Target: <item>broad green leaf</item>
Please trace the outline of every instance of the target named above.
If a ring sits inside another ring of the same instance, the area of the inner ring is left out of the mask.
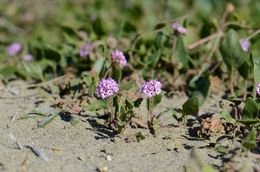
[[[136,83],[134,80],[129,80],[131,81],[127,81],[122,84],[121,89],[124,90],[128,91],[132,88],[133,88]]]
[[[241,120],[236,120],[236,121],[241,123],[247,126],[248,126],[259,123],[260,121],[259,119],[243,119]]]
[[[6,66],[0,69],[0,74],[1,74],[5,77],[10,76],[10,75],[15,73],[17,69],[15,66]]]
[[[256,131],[255,129],[251,129],[253,130],[249,132],[247,136],[242,142],[243,147],[248,148],[246,149],[251,149],[256,147],[257,146],[256,143]]]
[[[60,116],[57,114],[51,114],[38,123],[38,128],[43,128],[48,124],[54,120],[57,116]]]
[[[246,100],[245,105],[243,111],[243,119],[252,119],[250,120],[254,119],[252,120],[256,119],[259,112],[259,108],[257,103],[255,102],[253,98],[250,97]]]
[[[75,127],[77,125],[80,123],[80,119],[76,117],[72,117],[70,120],[71,125]]]
[[[260,82],[260,56],[256,57],[253,57],[254,63],[254,77],[255,83],[256,83]]]
[[[128,109],[132,109],[134,106],[130,100],[129,101],[127,97],[125,100],[125,104]]]
[[[92,104],[87,104],[89,105],[85,106],[85,110],[90,111],[97,111],[101,109],[107,109],[108,104],[106,100],[95,100],[97,101],[90,103]]]
[[[155,40],[155,45],[157,49],[162,48],[163,48],[165,40],[165,38],[163,34],[163,32],[158,32],[156,37]]]
[[[154,96],[153,101],[153,108],[154,108],[161,102],[162,98],[162,94],[161,94]]]
[[[140,142],[140,141],[145,139],[145,136],[140,132],[139,132],[135,134],[137,141]]]
[[[207,73],[204,74],[198,77],[195,76],[190,82],[189,84],[189,88],[191,92],[190,95],[192,96],[196,96],[198,99],[201,106],[205,101],[208,95],[210,87],[210,83],[209,74]]]
[[[156,51],[156,52],[152,54],[149,58],[149,62],[148,67],[152,69],[155,68],[155,67],[159,60],[161,55],[161,52],[160,51]]]
[[[225,121],[229,123],[234,124],[236,123],[236,120],[227,112],[223,111],[222,113],[221,111],[221,116],[223,117]]]
[[[237,69],[243,63],[245,59],[245,55],[240,44],[238,37],[235,31],[231,29],[230,29],[224,39],[220,47],[220,50],[224,61],[228,67],[232,70]]]
[[[199,109],[199,103],[198,98],[194,96],[195,97],[192,97],[185,102],[182,107],[182,111],[183,115],[198,115]]]
[[[141,104],[143,100],[143,98],[139,98],[134,101],[134,105],[136,108],[140,107]]]
[[[247,61],[243,61],[245,62],[240,66],[238,67],[238,71],[243,78],[246,79],[248,78],[250,71],[250,67]]]
[[[112,78],[116,80],[118,82],[120,82],[122,77],[122,70],[119,65],[113,65],[112,70],[113,70],[112,73]]]
[[[185,48],[183,40],[181,36],[180,35],[177,39],[176,44],[176,48],[175,52],[173,56],[173,61],[178,62],[176,63],[181,63],[182,65],[182,69],[187,70],[189,66],[188,61],[188,56],[186,51]]]
[[[212,166],[208,164],[204,164],[202,168],[202,172],[217,172],[217,170],[215,170]]]
[[[215,152],[216,151],[219,153],[223,154],[227,154],[228,153],[228,149],[224,146],[218,146],[215,148]]]
[[[43,71],[43,70],[40,64],[35,62],[31,62],[33,63],[22,63],[24,68],[26,72],[26,75],[32,77],[36,79],[42,80],[42,81],[44,80]]]
[[[100,72],[101,72],[105,62],[105,59],[104,58],[100,58],[94,63],[93,68],[98,75]]]
[[[158,23],[155,25],[154,30],[162,29],[162,28],[166,27],[166,24],[162,22],[161,22],[159,23]]]
[[[60,62],[61,58],[61,57],[60,53],[56,50],[52,48],[44,48],[43,50],[43,54],[46,59],[54,61],[58,63]]]

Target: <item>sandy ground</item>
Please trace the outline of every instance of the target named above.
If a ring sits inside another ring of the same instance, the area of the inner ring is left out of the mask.
[[[189,170],[195,172],[196,170],[192,165],[190,156],[192,147],[200,147],[208,145],[210,141],[195,141],[189,140],[184,137],[187,133],[186,127],[172,127],[160,128],[155,138],[146,130],[129,128],[121,134],[116,136],[112,135],[110,130],[104,127],[97,125],[95,117],[80,117],[80,122],[76,127],[58,117],[44,128],[37,128],[37,124],[42,118],[19,119],[19,117],[34,110],[40,111],[47,114],[56,112],[56,110],[50,106],[52,104],[46,98],[42,98],[37,89],[33,90],[19,89],[15,91],[20,95],[13,95],[8,91],[0,91],[0,130],[0,171],[28,171],[33,172],[50,171],[79,171],[145,171],[184,171],[186,166]],[[217,157],[217,153],[211,148],[197,149],[201,160],[217,167],[221,166],[221,159]],[[238,169],[247,165],[252,172],[252,166],[260,165],[257,159],[238,157],[234,160],[234,168]],[[186,100],[186,96],[175,96],[170,99],[164,99],[157,111],[158,111],[170,105],[174,107],[181,107],[182,103]],[[214,112],[218,112],[218,101],[209,100],[199,113]],[[43,152],[47,161],[35,155],[32,150],[25,146],[34,146]],[[166,115],[160,121],[165,124],[170,124],[174,122],[172,118]],[[135,134],[140,131],[146,138],[137,143]],[[32,95],[30,96],[22,97],[26,95]],[[19,143],[20,147],[16,144]]]

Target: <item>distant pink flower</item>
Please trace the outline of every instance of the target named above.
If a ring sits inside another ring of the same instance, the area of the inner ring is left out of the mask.
[[[256,87],[256,91],[259,96],[260,96],[260,83],[259,81]]]
[[[185,28],[177,22],[174,22],[172,25],[172,29],[182,34],[186,34],[187,32],[186,28]]]
[[[151,98],[152,97],[161,93],[161,89],[162,85],[160,81],[155,80],[151,80],[147,82],[143,84],[143,85],[140,90],[141,93]]]
[[[79,53],[81,57],[85,57],[90,54],[93,48],[94,48],[94,44],[92,43],[88,43],[84,44],[84,45],[80,47],[80,52]]]
[[[33,56],[31,54],[27,54],[23,56],[23,60],[26,61],[32,61],[33,60]]]
[[[127,64],[127,61],[123,53],[124,52],[122,52],[118,50],[114,50],[116,51],[112,52],[111,56],[112,56],[113,61],[117,62],[124,66],[125,65]]]
[[[112,96],[119,91],[119,87],[116,81],[111,78],[107,78],[109,79],[101,79],[98,84],[98,86],[96,90],[97,96],[103,99],[107,98]]]
[[[10,56],[14,56],[18,54],[22,49],[22,45],[19,43],[15,42],[11,44],[10,44],[7,49],[8,53]]]
[[[242,38],[244,39],[240,39],[240,44],[244,52],[248,52],[250,45],[250,41],[248,39]]]

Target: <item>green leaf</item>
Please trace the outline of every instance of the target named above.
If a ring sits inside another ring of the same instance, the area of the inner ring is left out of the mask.
[[[59,61],[60,63],[61,57],[60,53],[56,50],[52,48],[46,48],[44,49],[43,50],[43,54],[46,59],[54,61],[58,63]]]
[[[260,56],[256,57],[253,57],[254,63],[254,77],[255,83],[256,83],[260,82]]]
[[[17,69],[15,66],[6,66],[0,69],[0,74],[1,74],[5,77],[9,76],[15,73]]]
[[[256,147],[257,146],[256,143],[256,131],[255,129],[251,129],[253,130],[249,132],[247,136],[242,142],[243,147],[248,148],[246,149],[251,149]]]
[[[140,107],[141,104],[143,100],[143,98],[139,98],[134,101],[134,105],[136,108]]]
[[[155,40],[155,45],[157,49],[162,48],[163,48],[165,40],[165,38],[163,34],[163,32],[158,32],[156,37]]]
[[[198,99],[201,106],[205,101],[208,95],[210,87],[210,81],[209,74],[207,73],[204,74],[198,77],[196,76],[191,80],[189,84],[189,88],[191,92],[190,96],[196,96]]]
[[[44,80],[43,71],[43,70],[39,63],[33,62],[31,63],[22,63],[24,68],[26,72],[26,75],[32,77],[36,79],[38,79],[42,81]]]
[[[247,79],[249,75],[250,71],[250,67],[247,61],[243,61],[245,62],[240,66],[238,67],[238,71],[241,76],[245,79]]]
[[[52,94],[59,94],[60,92],[60,90],[58,86],[54,85],[53,84],[50,88]]]
[[[212,166],[208,164],[204,164],[202,168],[202,172],[217,172],[217,170],[215,170]]]
[[[176,45],[176,51],[173,56],[173,61],[178,62],[176,63],[181,63],[182,65],[182,69],[187,70],[189,67],[188,60],[188,56],[186,51],[185,48],[182,36],[180,36],[177,38]]]
[[[221,116],[223,117],[225,121],[229,123],[234,124],[236,123],[236,120],[227,112],[223,111],[222,113],[221,111]]]
[[[243,111],[243,119],[256,119],[259,112],[259,108],[257,103],[255,102],[253,98],[250,97],[246,100],[245,105]]]
[[[113,70],[112,73],[112,78],[116,80],[118,82],[120,82],[122,77],[122,69],[118,66],[120,65],[113,65],[112,70]]]
[[[105,59],[103,58],[99,58],[94,64],[93,66],[94,70],[97,74],[101,74],[99,73],[101,72],[103,67],[105,63]]]
[[[166,24],[162,22],[161,22],[159,23],[158,23],[155,25],[154,30],[162,29],[162,28],[166,27]]]
[[[145,139],[145,136],[140,132],[139,132],[135,134],[137,141],[140,142],[140,141]]]
[[[147,98],[146,102],[146,106],[148,113],[150,110],[150,105],[151,107],[150,103],[150,99],[148,98]]]
[[[132,109],[134,106],[131,101],[127,98],[125,100],[125,104],[128,109]]]
[[[108,104],[106,100],[95,100],[97,101],[93,102],[85,107],[85,110],[90,111],[97,111],[101,109],[107,109]]]
[[[228,153],[228,149],[224,146],[218,146],[215,148],[215,152],[216,151],[219,153],[223,154],[227,154]]]
[[[151,69],[155,68],[155,67],[159,60],[161,55],[161,52],[160,51],[156,51],[156,52],[152,54],[149,58],[149,61],[148,68],[152,68]]]
[[[182,107],[182,108],[183,112],[182,110],[183,115],[198,115],[199,109],[199,103],[198,98],[194,96],[195,97],[192,97],[185,102]]]
[[[122,86],[121,87],[122,91],[123,90],[129,91],[132,87],[133,88],[136,82],[133,80],[128,81],[124,82]]]
[[[231,29],[230,29],[227,34],[222,43],[220,47],[220,50],[224,61],[228,67],[229,68],[232,70],[236,69],[241,65],[242,65],[245,59],[245,55],[240,44],[238,37],[235,31]]]
[[[80,123],[80,119],[76,117],[72,117],[70,120],[71,125],[75,127],[77,125]]]
[[[58,115],[59,114],[51,114],[45,118],[41,121],[39,122],[38,127],[39,128],[43,128],[48,124],[54,120]]]
[[[154,108],[161,102],[162,98],[162,94],[161,94],[154,96],[153,101],[153,108]]]
[[[259,123],[260,121],[259,119],[243,119],[241,120],[237,120],[237,122],[239,122],[247,126],[248,126]]]

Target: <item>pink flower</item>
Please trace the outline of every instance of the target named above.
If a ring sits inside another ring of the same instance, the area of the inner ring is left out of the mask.
[[[162,85],[160,81],[155,80],[151,80],[147,82],[143,84],[143,85],[140,90],[141,93],[151,98],[152,97],[161,93],[161,89]]]
[[[18,54],[22,49],[22,45],[19,43],[15,42],[11,44],[10,44],[7,49],[8,53],[10,56],[14,56]]]
[[[94,48],[94,44],[92,43],[88,43],[84,44],[84,45],[80,47],[80,49],[79,53],[81,57],[85,57],[90,54],[93,48]]]
[[[26,61],[32,61],[33,60],[33,56],[31,54],[27,54],[23,56],[23,60]]]
[[[119,87],[115,80],[111,79],[113,78],[109,78],[107,79],[103,79],[99,81],[98,86],[96,90],[97,96],[103,99],[107,98],[112,96],[119,91]]]
[[[242,38],[244,39],[240,39],[240,44],[244,52],[248,52],[250,45],[250,41],[247,39]]]
[[[127,61],[123,53],[124,52],[122,52],[118,50],[114,50],[116,51],[112,52],[111,57],[112,55],[112,60],[115,62],[117,62],[124,66],[127,64]]]
[[[259,81],[256,87],[256,91],[259,96],[260,96],[260,83]]]
[[[186,28],[185,28],[177,22],[174,22],[172,25],[172,29],[182,34],[186,34],[187,32]]]

